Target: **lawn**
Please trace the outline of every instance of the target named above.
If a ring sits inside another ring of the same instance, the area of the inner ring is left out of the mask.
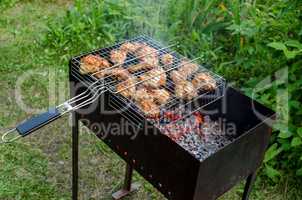
[[[57,49],[53,47],[46,48],[42,45],[48,26],[48,22],[64,14],[73,3],[67,0],[54,0],[50,1],[34,0],[16,2],[3,8],[0,14],[0,114],[0,126],[2,131],[7,127],[12,127],[17,123],[32,115],[34,111],[26,113],[19,107],[16,98],[15,90],[17,78],[25,72],[29,72],[33,74],[20,86],[23,102],[35,109],[44,109],[61,101],[68,98],[68,82],[67,63],[68,57],[54,54]],[[0,200],[22,199],[26,200],[45,199],[70,199],[71,193],[71,129],[69,125],[69,117],[67,116],[27,137],[13,144],[0,144]],[[92,134],[82,128],[80,136],[80,199],[111,199],[110,195],[122,185],[125,163],[103,143]],[[291,178],[284,177],[277,183],[273,184],[262,177],[258,177],[251,199],[263,200],[302,199],[301,187]],[[135,174],[135,179],[142,183],[143,187],[136,193],[125,199],[164,199],[158,192],[137,174]],[[243,191],[243,182],[220,199],[227,200],[239,199]],[[48,103],[49,94],[47,90],[49,86],[54,87],[58,95]]]

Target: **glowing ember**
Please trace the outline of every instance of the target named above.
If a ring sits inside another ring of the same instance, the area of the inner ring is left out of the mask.
[[[182,118],[182,117],[179,113],[174,114],[171,112],[169,112],[168,117],[167,119],[165,116],[165,120],[172,121],[171,123],[164,124],[160,124],[158,127],[161,131],[163,133],[170,137],[173,140],[177,142],[182,136],[191,132],[195,132],[197,134],[202,134],[199,130],[201,125],[203,122],[203,116],[199,113],[198,112],[194,113],[191,117],[181,120],[177,121],[177,120]]]
[[[184,108],[182,109],[177,109],[173,111],[166,111],[162,113],[162,119],[158,121],[157,126],[162,133],[166,135],[194,156],[201,161],[205,159],[217,151],[224,146],[230,143],[234,140],[234,137],[230,136],[224,134],[219,123],[211,120],[209,116],[204,116],[199,112],[195,112],[182,120],[186,112]]]

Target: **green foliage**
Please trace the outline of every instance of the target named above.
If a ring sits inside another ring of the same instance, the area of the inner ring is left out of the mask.
[[[282,50],[287,59],[294,59],[296,56],[301,55],[302,55],[302,45],[299,41],[295,40],[290,40],[283,43],[281,42],[273,42],[268,44],[268,46],[273,48],[277,50]],[[288,48],[292,48],[294,50],[289,50]]]
[[[103,0],[96,0],[88,4],[83,0],[78,0],[63,18],[58,19],[55,23],[51,21],[45,42],[45,46],[54,48],[59,55],[67,55],[89,49],[103,46],[125,36],[138,34],[142,32],[147,33],[167,41],[179,41],[178,50],[190,57],[201,57],[203,62],[208,64],[215,71],[221,74],[238,86],[248,95],[252,96],[266,105],[276,110],[278,120],[274,128],[271,145],[266,155],[264,168],[263,172],[273,180],[287,173],[302,174],[302,123],[301,97],[302,79],[302,62],[301,58],[302,50],[301,40],[302,34],[302,2],[298,0],[286,0],[250,1],[228,0],[221,1],[215,0],[169,0],[165,1],[159,0],[154,1],[148,0],[143,1],[133,0],[129,1],[119,0],[111,1]],[[271,75],[279,78],[269,87],[262,87],[263,80],[272,80]],[[260,87],[260,91],[255,91]]]
[[[3,10],[9,8],[13,6],[18,2],[20,1],[18,0],[1,0],[0,3],[0,9]]]
[[[84,3],[80,1],[76,1],[74,7],[67,11],[67,15],[55,22],[50,22],[49,27],[49,33],[46,38],[46,43],[51,44],[55,49],[59,49],[64,52],[59,53],[74,52],[94,48],[105,45],[115,40],[115,36],[124,35],[127,28],[129,19],[127,17],[123,6],[127,6],[127,1],[123,2],[123,5],[111,2],[99,1],[94,1],[91,3]],[[117,27],[121,28],[119,32]]]
[[[289,119],[284,121],[280,121],[275,125],[275,129],[278,134],[274,141],[275,143],[271,147],[267,153],[267,155],[278,155],[281,151],[285,152],[269,163],[267,159],[266,162],[279,169],[294,170],[295,174],[302,177],[301,170],[302,172],[302,146],[301,121],[302,117],[301,108],[301,93],[300,89],[302,88],[301,71],[302,73],[301,66],[302,44],[296,40],[288,40],[283,42],[272,42],[266,45],[272,48],[283,52],[286,62],[288,68],[289,66],[288,85],[287,91],[290,96],[290,98],[287,106],[289,107]],[[275,174],[270,174],[270,177]],[[275,179],[274,175],[272,178]]]
[[[137,24],[143,22],[135,13],[133,7],[130,2],[125,0],[117,1],[102,0],[84,1],[78,0],[73,7],[68,10],[66,15],[55,22],[51,21],[48,26],[48,33],[45,39],[44,43],[53,48],[60,50],[60,54],[71,54],[82,51],[88,50],[113,43],[118,38],[123,38],[136,28]]]

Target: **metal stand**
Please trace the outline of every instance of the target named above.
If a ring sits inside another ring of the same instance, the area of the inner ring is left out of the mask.
[[[133,168],[131,164],[127,164],[126,168],[126,172],[125,176],[124,185],[122,189],[112,194],[113,199],[115,200],[119,200],[133,192],[137,190],[140,186],[141,185],[137,183],[133,183],[132,185],[132,182]]]
[[[72,115],[72,200],[77,200],[78,198],[78,159],[79,141],[79,123],[77,113],[73,112]]]
[[[243,195],[242,200],[249,200],[249,196],[252,188],[252,186],[256,178],[256,172],[254,172],[250,175],[249,175],[246,181],[246,183]]]
[[[78,200],[78,181],[79,169],[78,165],[79,153],[79,122],[78,118],[77,113],[73,112],[72,115],[72,200]],[[140,184],[136,183],[132,183],[133,167],[129,164],[127,164],[126,168],[125,181],[122,189],[113,194],[112,195],[113,199],[117,200],[121,199],[126,196],[135,191],[140,187]]]

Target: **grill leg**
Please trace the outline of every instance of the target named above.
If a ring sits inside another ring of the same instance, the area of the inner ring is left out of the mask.
[[[126,168],[126,172],[125,177],[124,184],[122,189],[118,191],[113,194],[112,195],[113,199],[116,200],[122,199],[124,197],[137,190],[140,186],[141,185],[137,183],[133,183],[132,185],[132,182],[133,168],[131,164],[127,164]]]
[[[254,172],[250,175],[249,175],[246,181],[246,183],[244,191],[242,200],[249,200],[249,196],[252,188],[252,186],[255,180],[256,176],[256,172]]]
[[[78,198],[78,159],[79,141],[79,126],[78,117],[76,113],[74,111],[72,114],[72,200],[77,200]]]

